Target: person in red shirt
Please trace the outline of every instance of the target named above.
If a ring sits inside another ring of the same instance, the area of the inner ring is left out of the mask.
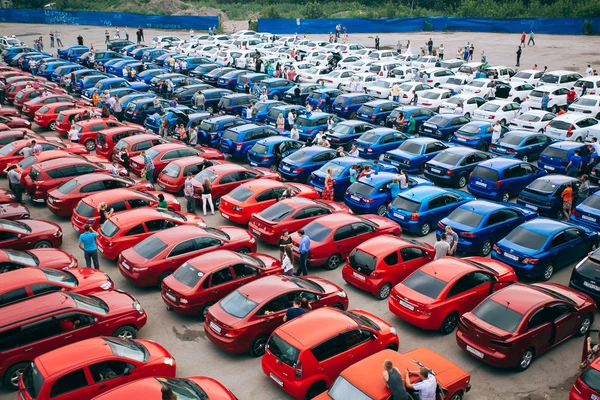
[[[567,108],[575,101],[576,97],[576,92],[574,91],[574,87],[571,87],[567,94],[566,99],[567,97]]]
[[[571,182],[567,182],[566,187],[563,191],[561,195],[563,202],[563,212],[565,220],[570,220],[571,208],[572,210],[573,192]]]
[[[525,32],[522,32],[521,39],[521,45],[524,46],[525,46],[526,34]]]

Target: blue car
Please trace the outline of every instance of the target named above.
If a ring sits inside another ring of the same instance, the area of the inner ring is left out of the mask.
[[[395,221],[401,226],[403,231],[414,233],[425,237],[441,220],[449,215],[453,211],[460,206],[469,201],[474,200],[473,196],[463,191],[451,189],[446,189],[434,186],[420,186],[415,188],[407,190],[401,193],[392,201],[387,210],[387,217]]]
[[[576,150],[579,150],[579,155],[583,161],[582,170],[585,170],[590,158],[590,153],[586,144],[574,141],[563,141],[553,143],[546,147],[538,159],[538,166],[545,169],[550,173],[562,174],[566,174],[566,168],[571,158]]]
[[[435,138],[449,142],[454,133],[467,123],[471,122],[469,118],[461,115],[451,114],[440,114],[430,118],[420,126],[420,134],[426,136]]]
[[[517,275],[521,277],[549,280],[557,269],[564,267],[572,262],[581,260],[588,252],[593,251],[597,248],[599,236],[598,232],[583,226],[578,226],[569,223],[542,218],[536,218],[517,227],[495,245],[492,252],[492,259],[501,261],[512,267]]]
[[[220,77],[232,71],[235,71],[235,69],[230,67],[218,67],[220,68],[216,68],[205,74],[203,76],[202,80],[206,83],[216,86]]]
[[[366,122],[357,120],[345,120],[336,125],[333,130],[326,133],[326,136],[331,145],[335,147],[341,146],[349,150],[354,142],[366,132],[370,131],[376,128],[376,126]]]
[[[169,126],[171,127],[175,125],[179,126],[179,124],[183,123],[182,116],[193,113],[193,110],[185,106],[179,106],[175,108],[171,107],[164,108],[163,110],[147,116],[144,122],[144,125],[146,129],[158,134],[163,120],[166,118]]]
[[[153,102],[154,98],[141,98],[129,102],[129,104],[124,109],[123,115],[125,120],[136,123],[141,125],[145,122],[146,117],[160,111],[165,108],[169,107],[169,102],[163,99],[159,99],[159,106],[155,106]]]
[[[147,84],[150,84],[152,79],[158,75],[162,75],[168,73],[168,71],[164,69],[156,68],[154,69],[148,69],[142,72],[141,72],[135,76],[135,80],[139,82],[143,82]]]
[[[86,46],[71,46],[71,47],[68,51],[66,59],[69,61],[74,62],[78,62],[79,57],[88,52],[89,48]]]
[[[201,84],[196,84],[183,86],[178,88],[174,91],[173,96],[179,104],[187,106],[193,106],[193,98],[196,93],[200,91],[213,89],[213,87],[209,85],[204,83],[199,83]]]
[[[139,47],[141,48],[136,48],[132,50],[127,55],[132,57],[138,60],[142,60],[143,56],[146,51],[154,50],[154,48],[150,47]],[[143,60],[146,61],[148,60]]]
[[[286,79],[280,78],[270,78],[261,81],[260,86],[265,89],[268,98],[274,100],[278,100],[283,99],[285,92],[296,85],[294,82]]]
[[[204,65],[212,63],[212,61],[204,57],[191,57],[189,56],[184,58],[187,64],[187,68],[182,68],[181,71],[182,73],[187,74],[191,71],[202,65]]]
[[[336,153],[335,149],[327,148],[319,146],[309,146],[301,149],[284,158],[278,167],[278,171],[282,177],[286,180],[305,183],[309,184],[311,179],[311,174],[328,162],[336,157]]]
[[[223,96],[231,95],[232,91],[225,89],[209,89],[202,91],[205,97],[205,110],[213,112],[218,109],[218,105],[220,101]]]
[[[510,131],[503,134],[499,140],[495,143],[490,145],[490,151],[491,153],[505,157],[517,158],[526,161],[534,161],[538,159],[541,154],[554,140],[541,133],[526,131]]]
[[[306,104],[309,95],[314,91],[320,89],[320,85],[315,84],[311,83],[300,83],[295,86],[287,90],[284,94],[283,98],[287,103],[301,105]],[[295,91],[296,87],[300,88],[300,94],[297,98]]]
[[[419,131],[422,124],[437,114],[433,111],[427,108],[418,106],[401,106],[394,108],[386,120],[386,126],[391,127],[395,127],[396,129],[406,133],[408,132],[410,116],[412,116],[415,122],[415,127],[416,131]],[[398,121],[404,121],[401,125]]]
[[[188,74],[191,77],[198,78],[196,79],[204,80],[205,75],[214,70],[218,68],[221,68],[223,66],[220,64],[213,63],[211,64],[204,64],[197,67],[193,70],[189,71]]]
[[[584,200],[578,205],[574,209],[571,216],[571,221],[578,225],[585,225],[597,231],[600,231],[600,192],[595,192]]]
[[[306,103],[310,104],[313,109],[317,109],[318,107],[323,111],[329,111],[333,105],[334,102],[338,96],[344,93],[338,89],[324,89],[320,88],[312,91],[306,98]]]
[[[65,61],[57,61],[55,62],[45,63],[38,68],[36,75],[42,76],[49,80],[51,76],[58,67],[65,65],[71,65],[69,62]]]
[[[332,114],[321,112],[313,112],[309,114],[299,115],[296,119],[295,124],[299,132],[299,139],[305,142],[308,142],[313,140],[318,132],[327,130],[327,122],[330,116],[333,116],[334,124],[341,122],[340,118]],[[272,110],[276,110],[279,107],[277,107]]]
[[[223,96],[220,100],[217,107],[218,111],[220,111],[230,115],[235,115],[240,116],[246,113],[246,109],[247,109],[249,105],[253,105],[256,101],[256,97],[252,95],[241,93],[234,93]]]
[[[270,79],[270,76],[268,74],[252,72],[244,71],[243,75],[238,75],[237,81],[235,87],[235,91],[241,93],[247,92],[251,92],[254,85],[254,83],[259,83],[267,79]]]
[[[345,118],[356,119],[358,110],[362,105],[366,103],[374,100],[373,96],[368,95],[363,93],[348,93],[346,94],[338,95],[333,102],[331,109],[333,113],[334,113],[340,117]]]
[[[269,168],[273,170],[276,170],[281,160],[296,151],[303,147],[303,142],[280,136],[273,136],[256,142],[248,152],[248,164],[252,166]]]
[[[382,164],[390,164],[399,170],[404,170],[410,173],[419,173],[423,172],[425,163],[431,160],[442,151],[448,149],[449,145],[437,139],[422,137],[410,138],[404,141],[397,149],[386,152],[383,157]]]
[[[508,202],[510,198],[516,196],[526,187],[536,179],[546,175],[546,171],[532,164],[516,159],[506,158],[500,157],[481,162],[471,173],[467,187],[468,191],[475,196],[497,201]]]
[[[34,52],[39,53],[36,49],[26,46],[15,46],[10,48],[2,50],[2,56],[5,62],[9,63],[9,64],[14,66],[15,64],[12,62],[14,57],[21,53],[28,52]]]
[[[123,47],[120,51],[121,54],[131,57],[134,50],[138,48],[138,45],[136,44],[131,44]]]
[[[397,148],[406,140],[410,138],[408,135],[391,128],[380,127],[369,131],[360,136],[355,142],[359,152],[359,157],[371,159],[379,158],[386,152]]]
[[[143,51],[141,59],[147,62],[149,61],[153,61],[157,59],[161,56],[171,53],[169,50],[163,49],[158,49],[150,48],[150,49]]]
[[[503,238],[515,228],[528,221],[538,217],[536,212],[511,203],[495,202],[484,200],[475,200],[466,203],[457,208],[445,218],[441,220],[437,227],[436,236],[438,240],[445,231],[446,226],[450,226],[459,237],[457,250],[468,255],[478,255],[486,257],[492,252],[493,245]]]
[[[129,88],[133,89],[137,91],[148,91],[149,86],[142,82],[130,82],[122,78],[107,78],[100,80],[95,84],[93,88],[87,89],[83,92],[82,97],[87,100],[91,100],[93,93],[97,90],[99,94],[104,91],[117,88]]]
[[[50,77],[50,80],[54,82],[60,82],[63,77],[70,74],[70,73],[85,69],[82,65],[76,64],[72,64],[68,65],[64,65],[60,66],[54,70]]]
[[[126,95],[120,98],[120,101],[122,105],[123,110],[125,110],[129,103],[135,100],[148,99],[153,99],[157,95],[153,93],[137,92],[132,94]]]
[[[462,188],[467,185],[469,175],[477,165],[479,163],[493,158],[492,154],[474,149],[460,146],[458,147],[451,147],[442,151],[431,160],[425,163],[424,172],[425,177],[436,183],[449,186],[455,186]]]
[[[279,114],[283,114],[283,116],[285,123],[285,128],[289,130],[291,128],[288,123],[288,116],[289,112],[295,112],[298,116],[306,114],[306,108],[300,105],[283,104],[271,108],[268,113],[266,119],[266,123],[272,126],[276,126],[276,122]]]
[[[255,122],[265,123],[271,109],[278,106],[285,106],[286,104],[281,101],[271,100],[264,101],[259,101],[255,103],[253,107],[257,112],[253,118]],[[247,119],[247,113],[243,112],[241,115],[242,118]]]
[[[130,57],[121,54],[113,51],[97,51],[93,51],[94,55],[95,62],[101,63],[105,63],[111,60],[118,59],[129,59]],[[91,52],[89,51],[84,53],[77,57],[76,62],[80,64],[86,63]]]
[[[135,59],[127,59],[123,60],[118,60],[110,65],[105,65],[105,69],[107,73],[113,74],[117,76],[121,77],[123,73],[123,69],[125,66],[137,63],[139,64],[139,61]]]
[[[231,90],[235,90],[237,83],[239,77],[247,72],[243,70],[233,70],[223,75],[218,79],[217,83],[217,87],[224,88]]]
[[[382,216],[386,215],[387,208],[392,199],[391,192],[388,185],[398,176],[397,173],[385,172],[380,172],[376,174],[370,174],[361,178],[356,182],[350,185],[347,190],[344,199],[344,203],[355,212],[359,213],[376,214]],[[432,182],[424,178],[415,176],[409,176],[408,185],[409,187],[403,191],[419,186],[433,186]]]
[[[246,124],[225,130],[219,142],[219,150],[225,154],[230,154],[233,158],[246,159],[248,151],[253,147],[255,143],[262,139],[275,136],[280,136],[280,133],[276,129],[264,125],[260,126],[253,124]]]
[[[381,125],[385,127],[387,118],[395,108],[399,106],[397,102],[386,100],[376,100],[364,104],[358,109],[357,114],[358,114],[357,119],[372,123]]]
[[[94,74],[85,76],[78,80],[74,90],[76,93],[83,94],[87,90],[92,89],[100,81],[109,77],[101,73],[97,72]]]
[[[491,123],[484,121],[472,121],[460,127],[453,135],[450,141],[464,146],[478,149],[482,151],[488,151],[491,145],[493,133]],[[508,132],[508,128],[502,125],[502,134]]]
[[[19,61],[19,68],[25,72],[29,72],[30,71],[29,64],[31,61],[35,60],[39,62],[52,62],[61,61],[61,59],[54,58],[41,54],[33,54],[35,55],[31,55],[23,56]],[[26,53],[21,53],[24,54]]]
[[[223,133],[227,129],[247,124],[248,122],[242,118],[229,115],[223,115],[203,120],[199,127],[198,134],[198,141],[199,143],[208,145],[212,147],[217,147]]]
[[[81,53],[77,54],[80,55],[88,51],[89,51],[89,47],[85,46],[74,45],[72,46],[66,47],[62,49],[61,48],[57,48],[57,57],[61,59],[66,60],[75,61],[71,59],[70,58],[70,54],[72,57],[73,53],[69,54],[71,50],[77,50]]]

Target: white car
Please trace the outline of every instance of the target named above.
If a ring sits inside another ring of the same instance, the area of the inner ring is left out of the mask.
[[[344,58],[338,62],[337,67],[340,69],[349,69],[353,66],[355,62],[360,60],[360,58],[356,56],[352,55],[351,55]]]
[[[363,73],[358,73],[352,76],[350,80],[341,84],[340,89],[347,92],[351,92],[350,88],[352,80],[356,81],[360,78],[362,82],[363,88],[368,88],[376,84],[378,79],[377,75],[367,72]]]
[[[600,95],[586,95],[580,97],[573,103],[568,107],[568,111],[578,113],[588,114],[596,118],[600,118]]]
[[[300,40],[295,46],[296,50],[304,52],[315,51],[313,50],[318,50],[318,46],[317,43],[310,40]]]
[[[466,94],[462,93],[451,97],[445,101],[440,104],[439,109],[439,114],[453,114],[458,106],[461,101],[463,110],[462,114],[467,117],[470,118],[474,111],[487,102],[483,97],[470,94]]]
[[[474,79],[463,87],[462,93],[468,93],[481,96],[485,98],[489,97],[490,89],[493,85],[493,81],[489,79],[485,78],[478,78]]]
[[[316,83],[319,81],[329,73],[329,68],[322,66],[318,66],[305,70],[301,70],[297,71],[297,81],[303,83]]]
[[[415,93],[419,94],[420,91],[432,89],[434,88],[425,83],[417,82],[405,82],[400,85],[399,102],[405,105],[410,103],[414,99]]]
[[[600,95],[600,76],[591,76],[589,77],[581,78],[573,85],[574,89],[578,96],[581,96],[582,92],[583,84],[586,83],[586,95]]]
[[[209,59],[212,61],[216,61],[219,52],[219,48],[215,45],[204,45],[206,46],[198,47],[196,50],[200,57],[204,57]]]
[[[538,110],[529,110],[511,121],[509,125],[510,125],[511,130],[522,130],[542,133],[546,127],[556,116],[555,114],[546,111]]]
[[[388,59],[392,59],[399,55],[395,52],[391,50],[375,50],[369,54],[369,58],[372,60],[380,61]]]
[[[233,45],[235,47],[242,50],[253,49],[260,44],[263,43],[260,39],[254,38],[247,38],[243,37],[236,40],[234,40]]]
[[[555,85],[541,85],[531,92],[528,98],[529,99],[530,107],[534,109],[542,109],[542,99],[545,91],[549,94],[548,108],[554,113],[558,113],[560,107],[566,107],[568,89]]]
[[[595,118],[577,113],[568,113],[556,117],[546,128],[545,134],[549,137],[556,140],[578,141],[582,142],[593,137],[595,137],[600,140],[600,130],[598,125],[599,121]]]
[[[536,86],[540,85],[540,78],[544,75],[543,71],[535,70],[525,70],[521,71],[518,71],[514,76],[510,78],[510,83],[527,83]]]
[[[449,91],[442,89],[430,89],[418,93],[418,100],[417,105],[424,107],[437,112],[440,105],[444,102],[450,99],[451,95]]]
[[[270,52],[275,50],[273,49],[279,48],[279,46],[273,43],[268,43],[264,42],[259,44],[254,48],[261,51]]]
[[[14,37],[8,36],[3,36],[0,40],[0,50],[5,50],[14,47],[22,46],[24,44],[23,43]]]
[[[460,66],[456,72],[457,77],[458,76],[467,76],[469,80],[473,78],[472,77],[475,73],[483,64],[484,63],[478,62],[472,62],[470,63],[466,63]]]
[[[321,79],[325,84],[326,87],[336,89],[340,88],[340,85],[345,82],[349,82],[351,78],[355,73],[354,71],[346,70],[337,70],[333,71],[326,75],[321,77]]]
[[[162,48],[170,46],[175,46],[179,44],[183,44],[184,42],[182,39],[176,36],[172,36],[168,35],[170,36],[154,36],[152,40],[152,43],[153,47],[158,48]]]
[[[435,56],[422,56],[416,60],[411,63],[411,66],[416,67],[422,69],[431,68],[435,67],[436,62],[437,64],[438,58]]]
[[[505,126],[517,116],[520,107],[518,103],[504,100],[493,100],[485,103],[473,112],[473,120],[487,121],[491,122],[500,121],[501,124]]]
[[[383,78],[385,79],[380,79],[373,85],[367,88],[367,93],[377,98],[384,99],[390,98],[392,86],[396,83],[400,85],[404,82],[400,79],[394,78]]]
[[[197,35],[192,35],[191,38],[192,41],[198,43],[205,43],[209,41],[212,36],[207,34],[195,34]]]
[[[352,54],[355,56],[361,59],[368,59],[370,54],[375,51],[374,49],[364,48],[365,49],[358,50]]]
[[[560,70],[545,73],[540,79],[540,84],[545,85],[554,85],[569,89],[580,79],[583,78],[581,74],[572,71]]]
[[[483,72],[490,76],[490,77],[494,75],[494,71],[498,73],[498,78],[495,79],[497,79],[506,81],[510,80],[510,78],[516,74],[516,72],[513,68],[502,66],[491,66],[493,67],[489,67]]]
[[[418,71],[418,69],[414,67],[408,66],[399,66],[390,71],[391,76],[404,82],[412,81]]]
[[[461,93],[463,88],[468,82],[466,77],[464,76],[454,76],[449,78],[446,82],[446,83],[440,85],[439,88],[444,89],[446,89],[452,92]]]
[[[310,51],[306,53],[302,61],[315,63],[316,61],[320,61],[322,64],[324,60],[326,61],[328,56],[326,52],[322,50],[313,50],[315,51]]]
[[[338,47],[338,51],[342,56],[349,55],[355,55],[357,52],[365,49],[364,45],[353,43],[349,43],[351,44],[343,44]]]
[[[495,89],[495,99],[504,99],[520,103],[526,99],[535,88],[535,87],[530,84],[526,83],[512,82],[501,82],[497,81]]]
[[[186,54],[187,55],[195,49],[203,47],[202,46],[202,45],[198,43],[194,42],[189,42],[183,44],[179,46],[179,50],[182,54]]]
[[[447,59],[449,60],[444,60],[440,62],[440,67],[443,68],[449,69],[454,72],[456,73],[460,67],[464,64],[464,60],[460,59]]]
[[[395,60],[386,60],[382,61],[379,61],[370,65],[369,72],[377,74],[381,77],[388,77],[389,72],[401,65]]]
[[[435,67],[433,68],[428,68],[421,72],[426,73],[428,77],[427,82],[430,85],[436,87],[447,82],[449,78],[456,76],[451,70],[444,68]]]
[[[363,72],[370,72],[370,66],[378,62],[377,60],[363,59],[364,60],[356,61],[353,66],[348,69],[350,69],[358,73]]]
[[[248,30],[241,30],[233,34],[233,39],[237,39],[242,37],[245,38],[253,38],[256,36],[257,32]]]
[[[209,39],[208,38],[207,43],[212,44],[220,44],[222,45],[231,39],[229,36],[225,35],[214,35]]]
[[[401,64],[399,65],[407,66],[411,66],[412,62],[420,58],[416,55],[410,54],[401,54],[395,57],[395,59]]]

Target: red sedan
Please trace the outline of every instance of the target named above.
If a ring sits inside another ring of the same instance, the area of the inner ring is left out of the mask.
[[[334,214],[321,217],[308,224],[303,228],[310,241],[310,250],[306,265],[311,267],[324,265],[326,269],[332,270],[338,267],[342,260],[349,255],[351,251],[363,242],[374,237],[386,234],[398,236],[402,233],[399,225],[383,216],[365,214],[361,216],[341,214]],[[293,252],[296,259],[300,257],[299,250],[300,238],[297,232],[291,235],[293,243]]]
[[[26,128],[19,128],[19,129],[0,131],[0,148],[1,148],[18,140],[36,140],[57,142],[60,143],[59,139],[57,138],[50,137],[46,139],[45,137],[41,135],[36,133],[30,129]]]
[[[596,304],[589,296],[572,289],[555,283],[540,283],[528,285],[518,283],[509,286],[491,295],[474,309],[461,317],[456,335],[457,344],[471,356],[497,368],[515,368],[520,371],[527,370],[534,359],[571,337],[585,335],[589,329],[596,313]]]
[[[204,322],[204,329],[207,338],[221,349],[233,353],[243,353],[248,352],[253,356],[258,357],[263,355],[268,338],[275,329],[284,323],[283,319],[288,309],[292,307],[293,299],[297,297],[306,298],[313,310],[323,307],[333,307],[345,310],[348,308],[348,299],[344,290],[337,285],[327,280],[315,276],[299,277],[291,277],[279,275],[266,277],[247,284],[234,291],[209,309]]]
[[[416,270],[433,260],[435,253],[433,246],[417,240],[406,240],[390,235],[383,235],[368,240],[358,245],[352,252],[342,270],[342,277],[347,283],[373,294],[380,300],[386,299],[395,285],[402,281]]]
[[[16,197],[11,190],[2,188],[0,188],[0,204],[8,204],[15,203],[16,201]]]
[[[75,207],[79,202],[83,198],[100,192],[104,193],[113,189],[122,189],[153,190],[153,186],[148,182],[140,179],[109,175],[105,173],[92,173],[73,178],[48,193],[47,202],[47,207],[55,214],[63,217],[72,215]]]
[[[3,107],[0,108],[0,115],[5,116],[12,116],[17,117],[20,115],[17,109],[16,108],[3,106]]]
[[[472,310],[491,293],[517,281],[517,277],[512,268],[501,262],[482,257],[468,257],[461,259],[450,257],[446,257],[429,263],[417,270],[402,282],[395,286],[391,293],[389,301],[389,308],[391,312],[405,321],[426,330],[438,330],[443,334],[449,334],[456,328],[460,316]]]
[[[146,156],[153,160],[154,168],[154,178],[158,177],[159,173],[173,160],[188,157],[195,157],[200,156],[206,158],[204,153],[198,149],[187,146],[185,144],[169,143],[157,145],[147,150],[146,151]],[[141,177],[141,173],[144,168],[144,161],[143,156],[139,155],[131,158],[130,165],[132,173]],[[216,153],[213,153],[209,159],[213,158],[218,159],[223,157]]]
[[[34,115],[34,121],[38,126],[51,129],[52,130],[56,130],[56,120],[58,115],[61,111],[68,110],[74,108],[74,103],[70,102],[56,102],[58,103],[48,104],[40,108]]]
[[[291,189],[291,195],[295,197],[299,197],[311,199],[319,199],[320,196],[314,187],[308,185],[295,183],[285,183],[272,180],[255,180],[257,181],[245,183],[241,185],[222,198],[218,207],[222,216],[227,219],[238,224],[247,224],[253,214],[261,212],[270,206],[289,195],[287,194]]]
[[[0,204],[0,219],[11,220],[26,219],[30,219],[30,212],[27,206],[19,203],[7,203],[5,204]]]
[[[45,105],[52,104],[59,102],[65,102],[76,103],[75,99],[69,95],[61,94],[54,94],[47,96],[43,96],[37,97],[23,104],[22,113],[30,118],[34,118],[35,112]]]
[[[52,85],[48,82],[40,83],[38,89],[34,89],[33,87],[27,88],[25,87],[32,81],[22,81],[11,84],[11,85],[6,92],[6,101],[12,102],[14,107],[20,110],[22,109],[24,103],[42,95],[45,89],[54,94],[66,94],[66,91],[61,88]]]
[[[4,124],[10,128],[12,129],[23,128],[27,128],[27,129],[31,128],[31,122],[26,119],[20,117],[8,116],[4,116],[0,115],[0,123]]]
[[[16,164],[23,160],[22,150],[33,140],[26,139],[24,140],[18,140],[8,145],[6,145],[0,149],[0,174],[5,174],[5,169],[10,165]],[[40,144],[42,151],[55,150],[62,150],[77,154],[88,154],[88,151],[81,145],[74,143],[61,143],[35,139],[36,143]]]
[[[196,176],[201,169],[205,160],[204,158],[198,156],[196,157],[187,157],[175,160],[171,162],[162,170],[157,179],[157,182],[160,187],[165,190],[172,193],[182,193],[185,180],[189,172]],[[228,161],[216,160],[211,160],[212,165],[219,165],[228,163]]]
[[[157,286],[161,288],[162,281],[184,263],[190,259],[219,249],[230,250],[242,253],[251,253],[256,252],[256,242],[246,230],[229,226],[204,228],[189,226],[181,226],[175,228],[158,232],[132,247],[124,250],[119,257],[118,266],[122,275],[137,286]]]
[[[46,161],[61,158],[67,158],[72,157],[90,162],[98,163],[102,164],[106,171],[110,171],[111,165],[109,161],[102,157],[91,154],[87,154],[83,155],[71,153],[63,150],[50,150],[37,153],[18,162],[17,165],[22,175],[21,178],[21,185],[25,187],[25,178],[29,173],[33,165]],[[127,175],[127,170],[123,172]]]
[[[162,283],[161,294],[169,310],[174,310],[179,313],[187,315],[198,316],[204,321],[208,308],[240,286],[265,276],[284,273],[281,264],[276,258],[261,254],[242,254],[227,250],[216,250],[200,256],[190,259],[176,270],[173,274],[165,278]]]
[[[145,207],[141,207],[114,215],[103,224],[99,232],[97,239],[98,250],[107,258],[113,260],[117,259],[120,253],[132,247],[141,241],[157,232],[181,225],[194,225],[200,227],[205,227],[206,225],[203,219],[194,214],[169,211],[162,211]]]
[[[311,199],[300,197],[293,197],[293,198],[282,200],[270,206],[264,210],[258,213],[253,213],[248,223],[248,228],[252,235],[266,243],[273,245],[277,244],[283,230],[286,229],[289,233],[293,233],[316,219],[323,216],[337,213],[348,214],[354,214],[347,206],[340,203],[332,201]]]
[[[42,248],[40,249],[33,249],[25,251],[9,250],[0,250],[0,274],[7,272],[25,268],[36,267],[41,267],[59,270],[66,270],[78,267],[77,259],[70,254],[62,250],[53,248]]]
[[[56,224],[49,221],[26,219],[28,220],[17,220],[13,221],[5,220],[0,220],[0,248],[6,249],[23,250],[43,248],[60,247],[62,243],[62,229]]]
[[[89,150],[92,147],[96,149],[96,153],[107,158],[112,157],[114,146],[123,138],[135,135],[146,134],[146,130],[142,126],[133,124],[126,124],[118,122],[108,121],[107,120],[106,125],[112,125],[112,127],[99,131],[80,132],[80,142],[84,144]],[[89,126],[90,130],[94,125],[93,124]]]

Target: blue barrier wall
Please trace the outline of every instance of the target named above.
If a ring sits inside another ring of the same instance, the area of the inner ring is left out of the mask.
[[[355,18],[341,19],[258,19],[258,26],[259,31],[277,34],[309,33],[316,34],[327,34],[334,31],[337,24],[347,28],[349,33],[388,33],[421,31],[426,28],[432,31],[459,31],[482,32],[513,33],[528,32],[533,29],[534,33],[545,34],[569,34],[580,35],[584,33],[584,25],[586,20],[592,22],[592,33],[596,34],[600,33],[600,18],[545,18],[511,19],[468,18],[458,17],[415,17],[413,18],[400,18],[386,19],[382,18],[368,19]]]
[[[0,22],[32,23],[41,24],[58,24],[81,25],[108,26],[124,26],[135,27],[185,30],[189,29],[200,30],[207,30],[209,27],[218,26],[219,21],[217,16],[174,16],[152,15],[136,14],[130,13],[74,11],[69,11],[26,9],[0,9]]]

